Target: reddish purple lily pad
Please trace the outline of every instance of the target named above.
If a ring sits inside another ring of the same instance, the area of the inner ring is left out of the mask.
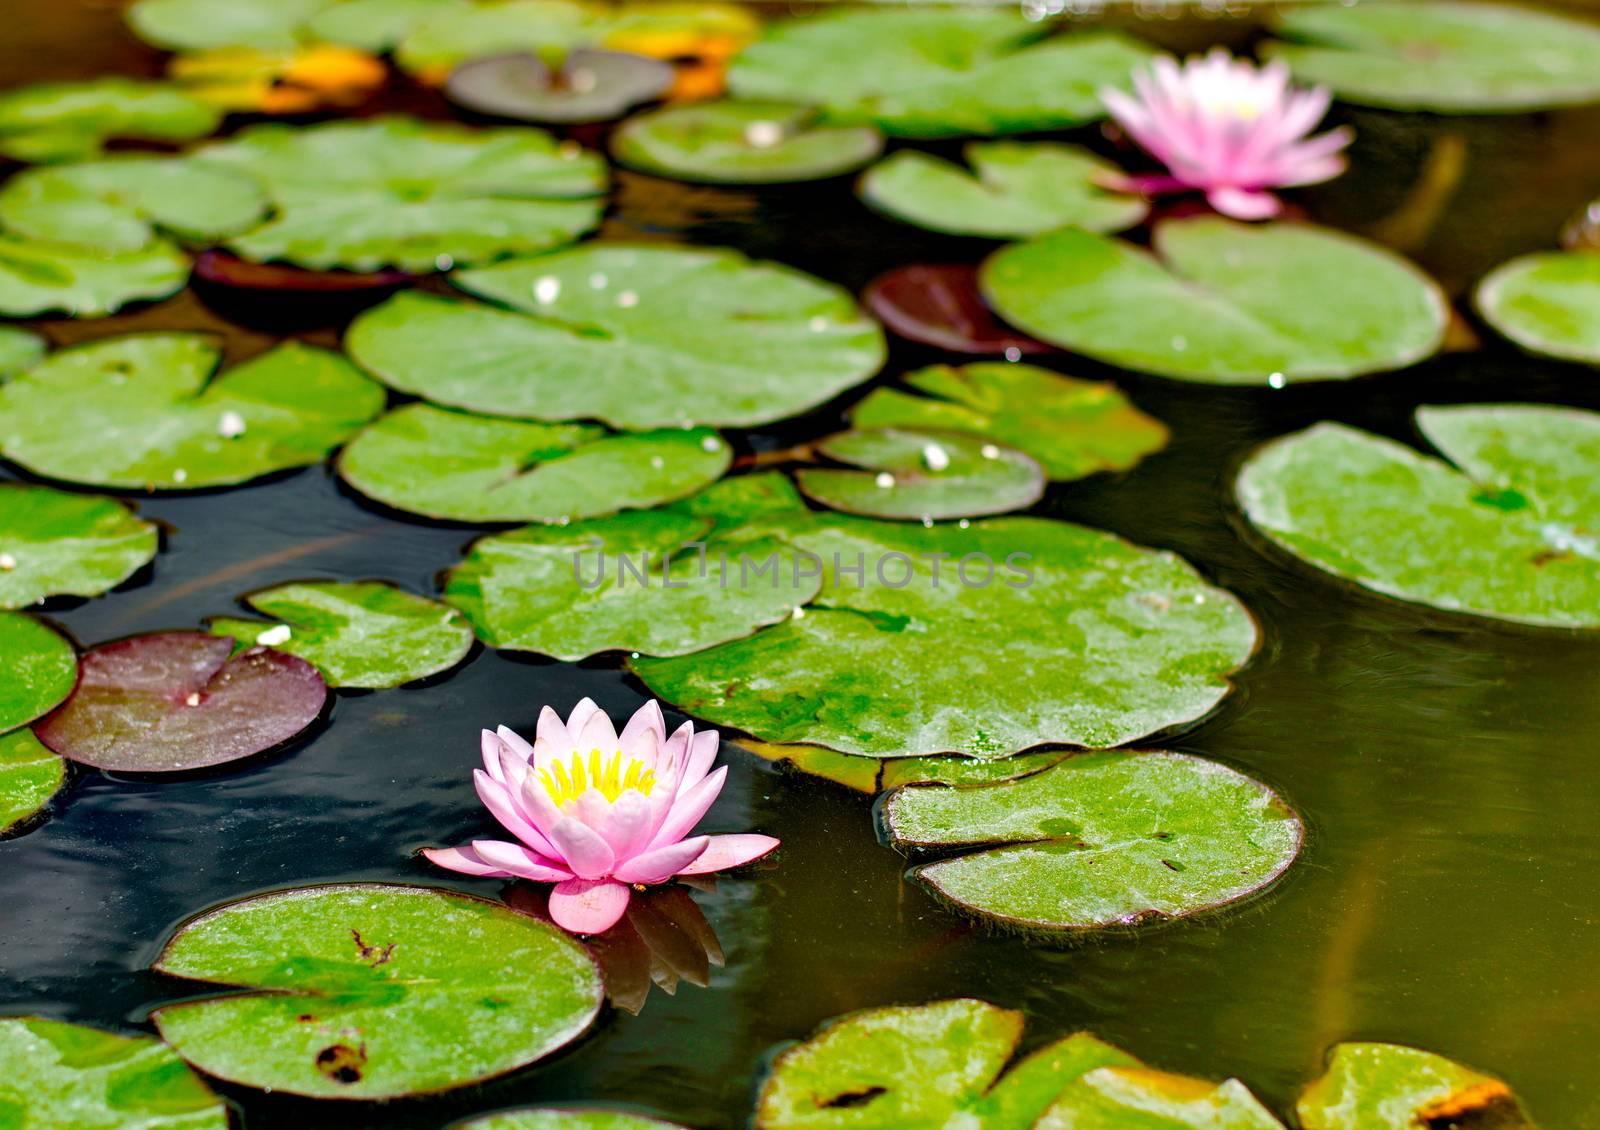
[[[79,685],[67,701],[34,728],[43,744],[68,759],[103,769],[137,772],[185,771],[226,763],[279,746],[301,733],[317,719],[327,697],[327,687],[315,668],[300,658],[265,647],[253,647],[233,656],[234,640],[198,632],[174,632],[140,636],[95,647],[81,657]]]
[[[984,302],[978,287],[976,266],[962,264],[918,265],[896,268],[870,282],[862,295],[865,306],[889,329],[900,337],[944,350],[971,355],[1016,357],[1056,352],[1051,346],[1003,324]]]
[[[290,294],[316,294],[359,292],[397,288],[413,278],[405,271],[390,269],[367,273],[338,270],[318,271],[277,263],[253,263],[219,250],[208,250],[197,257],[193,265],[194,274],[206,282],[229,288]]]

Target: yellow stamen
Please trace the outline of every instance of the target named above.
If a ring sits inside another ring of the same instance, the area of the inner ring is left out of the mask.
[[[540,770],[540,778],[553,803],[559,808],[564,807],[592,788],[598,791],[610,802],[615,802],[626,790],[633,789],[647,796],[651,793],[655,780],[654,770],[638,760],[624,755],[621,750],[614,751],[606,758],[597,747],[588,753],[574,752],[567,763],[553,761],[547,769]]]

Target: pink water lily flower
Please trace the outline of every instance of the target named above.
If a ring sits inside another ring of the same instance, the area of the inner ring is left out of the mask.
[[[1136,97],[1108,87],[1099,94],[1112,116],[1135,141],[1169,168],[1170,176],[1130,178],[1135,189],[1148,193],[1200,190],[1217,211],[1244,220],[1264,219],[1277,214],[1281,205],[1268,189],[1317,183],[1337,176],[1346,166],[1340,152],[1354,136],[1343,126],[1311,139],[1306,137],[1327,112],[1331,96],[1325,87],[1301,90],[1290,87],[1288,68],[1278,60],[1260,68],[1217,47],[1204,57],[1189,57],[1181,66],[1170,56],[1155,58],[1150,69],[1133,75]]]
[[[423,851],[433,863],[469,875],[506,878],[517,877],[556,884],[548,903],[555,923],[574,933],[597,934],[616,924],[628,906],[632,887],[664,883],[677,876],[710,874],[746,863],[772,852],[780,841],[758,834],[688,836],[721,792],[727,768],[710,769],[721,743],[715,730],[697,733],[687,721],[668,738],[660,706],[652,700],[634,714],[619,737],[607,715],[585,697],[564,724],[548,705],[541,712],[533,745],[508,728],[482,732],[483,770],[473,770],[477,794],[492,814],[519,842],[479,840],[465,846]]]

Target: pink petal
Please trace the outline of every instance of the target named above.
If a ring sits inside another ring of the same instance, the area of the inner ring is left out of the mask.
[[[423,849],[422,853],[430,862],[447,869],[461,873],[482,877],[511,878],[511,874],[486,861],[470,846],[449,848],[433,848]]]
[[[649,799],[638,791],[629,788],[613,803],[598,828],[619,859],[628,858],[646,845],[649,839],[651,811]]]
[[[614,877],[620,881],[630,883],[651,884],[664,882],[693,863],[706,848],[710,838],[705,835],[655,848],[626,861],[615,869]]]
[[[502,743],[496,734],[488,729],[483,729],[480,736],[480,751],[485,770],[495,781],[504,784],[501,757]]]
[[[532,746],[520,734],[506,726],[502,725],[497,728],[496,734],[507,750],[524,762],[528,761],[532,756]]]
[[[572,736],[558,714],[547,704],[541,710],[537,723],[535,748],[541,753],[549,753],[554,756],[561,756],[572,748]]]
[[[567,931],[578,934],[599,934],[615,925],[625,912],[631,895],[629,887],[624,883],[608,880],[596,881],[576,878],[560,883],[552,892],[549,901],[549,912],[553,921]]]
[[[1237,219],[1254,221],[1266,219],[1278,214],[1282,205],[1272,194],[1228,188],[1217,188],[1207,194],[1207,200],[1218,212]]]
[[[561,866],[555,861],[519,845],[501,841],[475,840],[471,846],[480,859],[508,874],[540,882],[561,882],[573,877],[572,872]]]
[[[600,879],[609,876],[615,864],[615,853],[600,834],[574,818],[564,816],[549,827],[549,837],[561,859],[579,878]]]
[[[594,715],[603,713],[592,699],[584,697],[572,710],[566,723],[565,728],[572,744],[576,746],[581,744],[581,734]]]
[[[513,802],[505,786],[496,781],[481,770],[474,770],[474,783],[479,798],[506,830],[535,850],[548,856],[553,856],[558,854],[548,837],[525,816],[523,810]]]
[[[772,836],[753,834],[716,835],[708,837],[709,842],[705,851],[692,863],[679,871],[680,875],[700,875],[722,871],[743,865],[769,854],[779,846],[780,841]]]
[[[688,834],[705,814],[722,789],[727,772],[727,766],[722,766],[677,798],[671,807],[664,821],[651,837],[651,847],[658,847],[678,841]]]
[[[705,777],[720,750],[720,734],[716,731],[703,731],[693,735],[690,744],[690,754],[680,777],[676,792],[680,797]]]
[[[633,714],[617,739],[624,754],[653,766],[656,753],[666,737],[666,724],[659,705],[655,700],[650,700]]]

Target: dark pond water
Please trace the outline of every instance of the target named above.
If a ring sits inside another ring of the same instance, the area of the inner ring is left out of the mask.
[[[1306,854],[1276,891],[1241,910],[1168,928],[1054,946],[989,932],[951,915],[902,877],[904,861],[876,841],[870,799],[812,779],[780,774],[726,746],[733,775],[707,827],[771,832],[785,841],[777,866],[696,896],[728,955],[709,988],[654,995],[638,1017],[613,1011],[569,1053],[484,1087],[384,1106],[320,1104],[225,1087],[251,1127],[437,1126],[455,1117],[519,1103],[576,1099],[630,1103],[700,1127],[742,1126],[765,1055],[830,1016],[864,1006],[968,994],[1026,1010],[1034,1043],[1084,1026],[1161,1066],[1210,1076],[1239,1075],[1282,1110],[1337,1039],[1413,1042],[1505,1075],[1549,1127],[1600,1126],[1600,766],[1600,651],[1592,640],[1508,630],[1378,600],[1299,569],[1246,537],[1225,487],[1234,464],[1258,442],[1326,418],[1409,439],[1418,404],[1490,400],[1538,400],[1600,408],[1595,372],[1522,357],[1486,334],[1482,350],[1448,355],[1404,374],[1283,391],[1207,389],[1052,361],[1079,376],[1115,375],[1142,407],[1175,425],[1173,445],[1129,475],[1055,487],[1039,510],[1183,553],[1259,615],[1267,642],[1219,713],[1168,743],[1242,768],[1278,788],[1309,820]],[[356,878],[448,884],[412,850],[490,831],[468,783],[480,724],[531,727],[540,705],[591,695],[615,714],[638,706],[642,689],[604,664],[565,665],[479,653],[454,675],[423,688],[338,696],[327,725],[290,750],[213,775],[155,783],[77,772],[44,825],[0,845],[0,1012],[33,1012],[131,1031],[184,988],[145,970],[175,922],[212,904],[283,885]],[[1456,292],[1505,257],[1550,245],[1559,224],[1600,188],[1600,109],[1481,120],[1340,111],[1359,131],[1351,175],[1304,198],[1311,216],[1347,228],[1388,233]],[[289,579],[384,577],[426,593],[473,534],[374,513],[318,468],[228,493],[141,501],[141,511],[171,527],[156,566],[111,596],[49,613],[84,645],[232,611],[240,593]],[[985,248],[880,222],[853,201],[847,182],[759,192],[696,189],[624,175],[605,238],[685,238],[775,257],[856,289],[883,268],[920,259],[972,259]],[[0,83],[157,69],[160,60],[121,33],[114,5],[73,0],[3,0]],[[123,317],[40,326],[57,343],[153,327],[218,330],[237,361],[273,340],[223,320],[191,292]],[[1147,30],[1172,45],[1248,37],[1248,24],[1155,22]],[[748,442],[766,447],[829,429],[839,406]],[[1465,162],[1458,184],[1419,192],[1418,181],[1454,151]],[[888,375],[936,358],[897,346]],[[399,91],[388,103],[444,114],[423,95]],[[331,345],[339,328],[311,315],[309,337]]]

